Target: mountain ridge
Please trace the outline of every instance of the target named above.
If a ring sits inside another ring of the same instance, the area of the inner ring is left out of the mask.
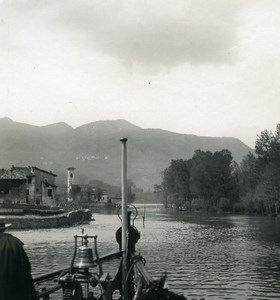
[[[101,180],[109,184],[120,185],[120,138],[124,137],[128,138],[128,177],[134,181],[137,187],[152,191],[154,184],[161,183],[161,172],[169,166],[171,160],[180,158],[187,159],[191,158],[195,150],[199,149],[212,152],[227,149],[231,151],[234,158],[238,163],[250,151],[255,151],[238,139],[233,137],[211,137],[177,133],[161,129],[147,128],[142,128],[122,119],[112,120],[104,120],[92,122],[74,128],[64,122],[60,122],[43,126],[39,126],[16,122],[8,118],[0,118],[0,139],[2,145],[0,149],[0,168],[9,168],[12,164],[21,166],[34,165],[42,169],[51,170],[58,175],[57,184],[66,184],[66,168],[73,165],[76,169],[76,183],[86,183],[90,180]]]

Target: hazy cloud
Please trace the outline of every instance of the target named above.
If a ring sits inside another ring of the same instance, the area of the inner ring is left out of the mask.
[[[234,1],[230,0],[155,0],[151,1],[145,0],[122,0],[92,1],[86,0],[77,2],[73,0],[65,1],[38,0],[20,1],[11,0],[11,2],[4,2],[9,8],[25,15],[25,18],[35,18],[42,17],[43,21],[47,20],[50,30],[63,31],[64,38],[73,39],[76,44],[82,47],[86,45],[88,49],[120,59],[126,64],[162,65],[169,67],[185,62],[196,63],[226,63],[231,62],[235,59],[234,48],[236,41],[236,17],[240,7],[239,0]]]
[[[80,32],[84,43],[103,53],[116,57],[128,63],[158,64],[170,67],[183,62],[200,63],[221,63],[233,61],[234,55],[232,51],[235,43],[237,4],[233,1],[203,0],[188,1],[184,0],[170,1],[155,0],[151,1],[102,1],[96,2],[88,1],[78,6],[74,4],[66,9],[57,21],[69,29]]]

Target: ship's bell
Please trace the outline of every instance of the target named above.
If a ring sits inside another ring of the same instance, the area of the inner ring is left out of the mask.
[[[77,249],[77,253],[75,261],[73,267],[75,268],[84,269],[89,268],[97,266],[96,265],[94,261],[93,256],[92,249],[88,247],[85,244]]]

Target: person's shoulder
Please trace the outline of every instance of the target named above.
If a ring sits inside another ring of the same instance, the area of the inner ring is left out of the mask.
[[[11,242],[20,244],[21,245],[25,244],[19,239],[11,234],[7,233],[5,233],[2,235],[3,239],[4,239]]]

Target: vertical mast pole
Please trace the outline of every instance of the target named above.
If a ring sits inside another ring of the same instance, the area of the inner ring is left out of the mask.
[[[123,264],[122,265],[122,284],[123,300],[127,300],[127,284],[126,280],[127,274],[127,263],[128,233],[128,226],[127,203],[127,151],[126,146],[127,138],[123,138],[120,140],[122,144],[121,159],[121,191],[122,201],[121,205],[122,211],[122,240],[121,238]]]

